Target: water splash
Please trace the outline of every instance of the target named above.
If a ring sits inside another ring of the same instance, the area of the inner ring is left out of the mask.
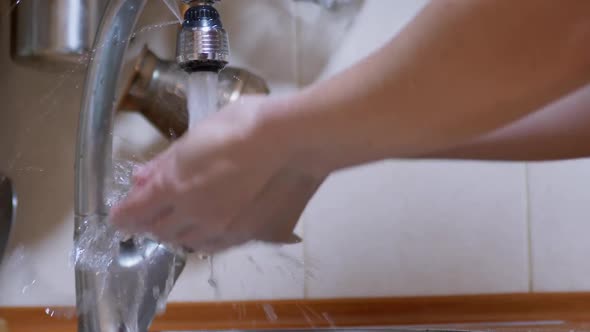
[[[221,298],[221,294],[220,289],[217,278],[216,277],[214,266],[214,256],[210,254],[207,258],[209,270],[209,276],[208,281],[207,279],[209,285],[214,291],[214,296],[217,300]]]
[[[127,160],[113,159],[113,180],[110,185],[106,195],[106,199],[108,207],[112,207],[126,196],[132,186],[132,180],[133,174],[143,163],[138,162],[131,160]]]
[[[158,293],[155,293],[156,289],[153,289],[154,298],[157,298],[156,314],[161,314],[165,311],[167,304],[167,296],[171,291],[173,287],[175,279],[175,269],[171,268],[167,277],[165,284],[164,293],[163,291],[164,296],[160,296],[159,289],[157,286]],[[177,260],[176,262],[176,255],[173,259],[172,266],[176,266]]]
[[[104,216],[94,215],[84,217],[84,219],[77,227],[76,231],[78,235],[71,256],[71,263],[78,268],[91,271],[97,273],[106,273],[113,263],[113,259],[119,255],[120,243],[131,239],[130,235],[118,230],[108,222],[108,217]],[[133,160],[121,159],[113,159],[112,180],[107,182],[105,200],[108,207],[112,207],[125,198],[133,185],[132,180],[134,171],[144,163]],[[137,236],[132,238],[137,246],[141,245],[147,236]]]
[[[14,171],[19,172],[44,172],[45,170],[44,168],[36,166],[26,166],[24,167],[20,167],[14,168]]]
[[[76,310],[73,308],[56,308],[46,307],[44,311],[46,315],[53,318],[70,320],[74,318],[76,314]]]
[[[307,257],[305,261],[304,260],[293,256],[287,253],[282,250],[278,249],[275,254],[290,266],[289,270],[293,276],[293,271],[300,270],[304,271],[305,278],[314,279],[316,278],[315,273],[317,269],[315,265]]]
[[[37,275],[32,267],[32,263],[29,255],[26,251],[24,246],[22,244],[17,246],[8,253],[0,266],[0,280],[16,280],[16,284],[13,285],[14,296],[19,295],[23,295],[34,289],[37,285]],[[17,271],[16,274],[12,271]]]
[[[37,281],[38,280],[34,279],[30,281],[31,282],[27,284],[22,287],[21,292],[23,294],[27,293],[29,289],[35,285]]]
[[[119,299],[120,311],[124,315],[122,315],[124,324],[128,327],[127,331],[132,332],[139,332],[139,321],[140,307],[143,301],[144,291],[146,287],[146,282],[148,270],[148,265],[144,264],[140,269],[137,276],[137,280],[135,294],[132,298],[130,302],[128,302],[121,298]],[[120,294],[124,296],[126,294]]]
[[[49,308],[46,308],[45,311],[46,315],[51,316],[49,317],[53,317],[55,312],[55,311]]]
[[[316,327],[313,321],[306,311],[305,310],[300,304],[296,304],[302,315],[305,320],[310,327],[314,328]]]
[[[81,270],[94,272],[96,274],[105,274],[113,264],[114,260],[118,253],[120,248],[119,244],[129,238],[107,223],[104,217],[92,216],[84,219],[77,227],[76,231],[78,235],[71,254],[71,264]]]
[[[98,299],[83,301],[79,308],[81,312],[92,310],[92,306],[103,297],[107,288],[113,290],[108,294],[116,299],[112,303],[120,314],[127,331],[137,331],[141,305],[144,303],[146,295],[157,299],[156,310],[157,315],[165,311],[167,298],[174,284],[176,269],[170,269],[164,285],[148,288],[148,270],[151,265],[151,261],[145,261],[138,266],[135,284],[131,287],[125,288],[118,288],[118,279],[121,275],[120,261],[116,260],[126,248],[120,244],[131,240],[139,252],[143,252],[149,235],[136,235],[132,237],[118,230],[108,222],[108,216],[93,215],[85,218],[80,222],[76,231],[78,235],[71,256],[71,262],[80,270],[94,273],[102,288],[98,290]],[[104,201],[111,207],[125,197],[132,186],[132,175],[134,171],[141,163],[133,160],[113,159],[113,165],[112,180],[108,182]],[[177,264],[175,256],[172,266]]]
[[[178,24],[178,21],[174,20],[176,21],[169,21],[150,25],[144,26],[140,28],[130,35],[130,36],[129,40],[136,37],[140,34],[162,28]],[[122,40],[123,43],[126,40]]]
[[[179,4],[177,0],[163,0],[163,1],[173,14],[178,20],[178,23],[182,24],[183,20],[182,13]]]
[[[106,273],[109,268],[112,264],[114,259],[119,253],[120,243],[129,239],[128,235],[121,232],[116,229],[108,222],[105,216],[94,215],[85,217],[83,221],[78,225],[76,231],[78,235],[71,257],[71,263],[80,269],[92,271],[96,273]],[[132,175],[135,169],[142,164],[134,161],[127,160],[113,159],[113,173],[112,180],[107,185],[107,190],[105,199],[108,206],[111,207],[121,200],[126,196],[132,185]]]
[[[322,312],[322,316],[324,319],[329,325],[329,326],[333,328],[337,326],[336,325],[334,321],[327,312]]]

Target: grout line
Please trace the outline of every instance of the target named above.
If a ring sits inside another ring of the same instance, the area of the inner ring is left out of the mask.
[[[533,276],[534,272],[533,251],[532,240],[532,228],[531,205],[531,198],[530,175],[530,164],[525,162],[524,166],[525,176],[525,191],[526,195],[525,199],[526,217],[527,244],[528,272],[528,290],[530,293],[534,292],[534,280]]]
[[[297,87],[299,89],[303,88],[301,70],[302,66],[301,57],[301,38],[299,30],[300,26],[300,21],[298,18],[299,6],[297,1],[292,1],[291,4],[293,13],[292,26],[293,40],[294,38],[293,48],[294,58],[293,67],[294,75]]]
[[[297,89],[302,89],[301,68],[301,40],[299,32],[299,24],[298,13],[299,9],[298,2],[294,1],[290,2],[292,13],[292,22],[293,54],[292,69]],[[308,284],[308,275],[307,271],[308,267],[307,262],[308,253],[307,248],[307,241],[305,241],[305,215],[303,214],[299,221],[301,223],[302,251],[302,258],[303,288],[303,297],[304,299],[309,297]]]

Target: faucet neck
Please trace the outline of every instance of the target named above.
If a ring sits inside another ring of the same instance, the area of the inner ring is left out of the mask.
[[[100,272],[92,266],[86,266],[76,258],[76,295],[78,318],[78,331],[83,332],[102,332],[147,331],[158,307],[158,300],[166,298],[174,281],[184,266],[185,258],[183,253],[178,253],[163,245],[146,239],[131,243],[113,241],[119,237],[112,236],[106,220],[109,210],[108,192],[112,177],[112,135],[116,92],[126,50],[137,21],[147,0],[110,0],[102,18],[100,28],[95,40],[96,50],[87,71],[79,123],[76,158],[75,223],[74,244],[81,254],[92,259],[94,254],[108,259],[109,263],[100,264]]]

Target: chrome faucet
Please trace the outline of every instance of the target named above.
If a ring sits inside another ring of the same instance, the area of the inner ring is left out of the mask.
[[[79,124],[76,158],[75,199],[75,227],[74,238],[76,247],[84,232],[96,229],[89,226],[95,223],[106,224],[109,212],[108,189],[112,174],[112,134],[119,76],[122,68],[124,55],[138,18],[148,0],[110,0],[103,15],[99,30],[95,40],[95,51],[88,68],[83,95]],[[143,332],[147,330],[157,312],[159,303],[167,297],[172,285],[183,270],[186,259],[185,252],[149,239],[131,239],[115,244],[117,248],[109,262],[106,278],[101,274],[76,263],[76,297],[78,313],[78,330],[85,332]],[[186,13],[178,42],[178,64],[187,71],[220,70],[227,62],[229,51],[226,35],[216,10],[212,7],[213,1],[184,1],[192,6]]]

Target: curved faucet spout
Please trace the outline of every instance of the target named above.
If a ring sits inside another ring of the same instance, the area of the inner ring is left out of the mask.
[[[93,225],[105,225],[109,210],[107,199],[108,184],[112,177],[112,134],[117,83],[130,37],[147,0],[110,0],[103,17],[95,42],[95,48],[87,73],[80,116],[76,157],[75,199],[76,227],[74,234],[75,246],[79,247],[80,236],[86,232],[104,232],[109,227],[89,227]],[[116,250],[110,251],[109,264],[105,271],[98,272],[76,263],[76,294],[79,319],[78,330],[86,332],[99,332],[146,331],[154,316],[160,299],[166,297],[171,287],[170,282],[176,279],[184,267],[185,257],[163,245],[149,240],[115,242]],[[95,234],[103,239],[114,240],[107,234]]]

